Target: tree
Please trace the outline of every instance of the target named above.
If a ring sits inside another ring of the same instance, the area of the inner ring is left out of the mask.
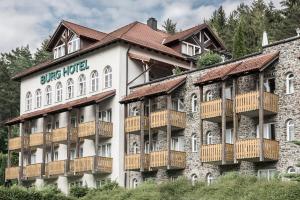
[[[219,9],[214,11],[213,14],[213,15],[210,20],[209,23],[217,32],[220,37],[224,37],[226,22],[227,19],[226,18],[225,12],[222,6],[220,6]]]
[[[243,19],[241,19],[237,28],[235,31],[233,42],[233,56],[234,58],[238,58],[243,56],[247,54],[247,50],[245,36],[244,38],[245,27],[245,23]]]
[[[215,53],[211,51],[208,52],[198,58],[197,63],[197,67],[200,68],[204,68],[204,67],[219,63],[223,60],[222,59],[221,56],[216,53]]]
[[[175,34],[177,31],[177,23],[173,22],[172,20],[168,18],[165,22],[164,20],[164,25],[161,26],[165,29],[165,31],[170,34]]]
[[[44,62],[53,58],[53,54],[52,53],[47,51],[46,48],[47,45],[49,41],[49,39],[47,39],[43,41],[40,48],[38,48],[34,55],[34,64],[38,64]]]

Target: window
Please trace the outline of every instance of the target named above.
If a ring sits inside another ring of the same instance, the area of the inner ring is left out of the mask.
[[[201,54],[201,50],[200,46],[195,45],[190,43],[184,42],[182,42],[182,54],[187,54],[185,55],[193,56],[199,54]]]
[[[78,81],[79,85],[79,96],[81,96],[85,94],[86,92],[86,78],[84,74],[81,74],[79,77]]]
[[[83,157],[83,144],[81,144],[79,148],[79,156],[80,158]]]
[[[152,151],[158,151],[159,150],[158,147],[157,143],[154,139],[152,142]]]
[[[267,169],[263,170],[258,170],[258,176],[259,178],[263,178],[269,180],[273,179],[275,177],[276,171],[275,169]]]
[[[287,141],[293,141],[294,139],[294,123],[292,119],[288,119],[290,120],[287,120],[286,124],[287,134]]]
[[[293,73],[288,73],[286,76],[286,94],[290,94],[294,93],[294,77]]]
[[[212,97],[212,93],[211,90],[208,90],[205,94],[205,95],[204,99],[205,97],[204,101],[211,101],[213,96]]]
[[[67,81],[67,99],[72,99],[74,96],[74,83],[73,79],[69,78]]]
[[[225,98],[228,99],[232,99],[232,87],[226,87],[225,90]]]
[[[134,108],[130,109],[130,116],[139,116],[139,109],[136,107],[132,107]]]
[[[36,108],[40,108],[42,103],[42,94],[41,89],[37,89],[35,94],[36,96]]]
[[[91,76],[91,92],[95,92],[98,91],[99,83],[98,76],[98,72],[96,71],[92,71]]]
[[[62,100],[62,83],[60,82],[59,81],[56,85],[56,102],[61,102]]]
[[[107,122],[111,122],[112,114],[112,113],[111,109],[107,109],[109,110],[100,111],[99,114],[99,120],[102,121]]]
[[[196,94],[192,94],[191,102],[192,106],[192,112],[197,112],[198,110],[197,95]]]
[[[76,36],[74,36],[68,43],[68,53],[71,53],[76,51],[79,50],[80,46],[80,38],[79,38]]]
[[[208,173],[206,176],[207,184],[210,185],[214,180],[214,179],[211,173]]]
[[[76,155],[75,151],[76,153],[75,149],[71,149],[70,152],[70,160],[74,160],[76,156]]]
[[[275,140],[275,124],[273,123],[267,123],[263,124],[263,137],[266,139],[270,139]],[[259,138],[259,125],[257,125],[257,138]]]
[[[134,178],[133,180],[132,178],[132,183],[131,187],[134,188],[136,188],[138,184],[138,182],[136,178]]]
[[[196,174],[192,174],[191,179],[193,187],[194,186],[198,179],[198,176]]]
[[[54,161],[57,161],[58,159],[58,149],[55,149],[54,154]]]
[[[49,84],[46,88],[46,105],[51,105],[52,101],[52,89],[50,85]]]
[[[137,143],[135,141],[133,144],[133,152],[134,154],[138,154],[139,152],[139,148]]]
[[[229,144],[233,144],[233,136],[232,129],[226,129],[226,143]]]
[[[212,138],[212,134],[209,130],[206,135],[207,135],[207,144],[213,144],[213,139],[212,141],[213,136]]]
[[[100,150],[99,154],[100,156],[107,157],[111,157],[111,144],[109,143],[104,144],[100,145],[99,152]]]
[[[287,172],[289,174],[295,174],[296,172],[295,168],[293,167],[288,167]]]
[[[150,153],[150,145],[149,141],[146,141],[145,144],[144,149],[144,153]]]
[[[174,137],[172,138],[171,139],[171,150],[174,150],[179,151],[179,138],[178,137]]]
[[[265,79],[264,82],[264,88],[266,92],[274,93],[275,89],[275,79],[273,78],[269,78],[271,79]]]
[[[36,162],[36,152],[33,152],[30,157],[30,164],[35,164]]]
[[[46,130],[46,132],[52,132],[52,122],[48,120]]]
[[[31,92],[27,92],[26,95],[26,102],[25,106],[27,111],[31,110],[32,106],[32,96]]]
[[[104,69],[104,87],[107,88],[108,88],[112,87],[112,68],[110,66],[106,66]]]
[[[37,131],[37,120],[32,120],[31,123],[31,133],[36,133]]]
[[[196,133],[193,133],[192,136],[192,152],[198,152],[197,140],[197,136]]]
[[[172,109],[177,111],[182,112],[184,111],[184,102],[183,98],[179,98],[181,99],[173,99],[172,102]]]
[[[65,44],[63,44],[54,48],[54,59],[59,58],[65,55]]]

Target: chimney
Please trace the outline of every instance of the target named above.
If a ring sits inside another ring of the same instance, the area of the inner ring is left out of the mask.
[[[154,18],[152,17],[147,20],[147,25],[151,28],[156,31],[157,29],[157,20]]]
[[[268,36],[266,31],[263,32],[262,46],[265,46],[269,44],[268,40]]]

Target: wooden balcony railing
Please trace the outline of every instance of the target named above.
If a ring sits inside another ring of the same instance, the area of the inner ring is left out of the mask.
[[[168,151],[158,151],[154,152],[151,152],[150,155],[150,168],[162,168],[167,167],[168,163]],[[186,154],[185,152],[177,151],[172,150],[171,152],[170,150],[170,168],[174,168],[181,169],[185,168],[186,164]]]
[[[67,141],[67,127],[63,127],[63,128],[54,129],[51,134],[53,136],[51,136],[52,138],[52,142],[56,143],[63,142]],[[71,128],[70,134],[71,132],[70,139],[72,141],[76,141],[77,137],[77,128]]]
[[[202,119],[216,118],[222,116],[222,99],[212,100],[214,101],[202,102],[201,105],[201,115]],[[233,109],[233,101],[228,99],[226,99],[226,116],[228,117],[232,117]]]
[[[246,160],[259,159],[260,155],[260,140],[258,139],[248,139],[246,140],[241,140],[237,141],[236,145],[237,147],[237,159]],[[279,154],[279,145],[278,141],[266,139],[264,139],[263,151],[264,153],[264,158],[268,160],[278,160]]]
[[[65,167],[66,161],[64,160],[61,160],[57,161],[49,162],[47,165],[47,174],[48,176],[63,175],[65,172]]]
[[[10,138],[8,142],[8,149],[11,151],[17,150],[21,150],[21,137],[17,137],[13,138]],[[27,136],[23,136],[24,138],[24,144],[23,142],[24,148],[28,148],[29,144],[29,137]]]
[[[130,116],[132,117],[127,117],[125,120],[125,132],[127,133],[132,132],[136,132],[141,130],[141,126],[140,121],[141,117],[139,116]],[[148,129],[149,123],[149,118],[145,116],[144,119],[144,130]]]
[[[80,123],[78,129],[78,137],[84,138],[86,137],[95,136],[96,130],[95,126],[96,127],[95,121],[92,121],[88,122]],[[113,124],[110,122],[99,121],[99,133],[100,137],[108,137],[106,138],[112,137],[113,133]]]
[[[125,158],[125,169],[128,170],[140,170],[141,166],[141,159],[140,154],[133,154],[131,155],[126,155]],[[144,161],[144,168],[145,170],[149,169],[150,159],[150,154],[145,154]]]
[[[19,175],[20,167],[8,167],[10,168],[6,168],[5,171],[5,179],[7,180],[11,180],[18,179],[19,177]]]
[[[27,165],[25,168],[25,171],[24,176],[28,178],[40,177],[41,176],[41,172],[42,164],[40,163],[36,164]]]
[[[172,110],[161,110],[163,111],[158,111],[151,113],[150,117],[151,125],[150,123],[151,128],[156,128],[169,125],[168,124],[168,115],[170,115],[170,125],[179,128],[183,128],[183,130],[186,126],[186,113]]]
[[[75,159],[74,162],[74,172],[76,173],[93,171],[95,168],[95,170],[100,172],[101,173],[111,173],[112,169],[112,158],[97,156],[99,157],[94,156],[90,156],[88,157],[84,157]],[[94,163],[98,163],[97,164],[94,169]],[[95,159],[97,159],[97,162],[95,162]]]
[[[241,94],[237,95],[235,105],[236,103],[236,109],[237,113],[247,112],[252,111],[258,110],[259,108],[259,93],[258,91],[254,91],[249,93]],[[277,113],[278,111],[278,99],[279,99],[277,95],[268,92],[264,92],[264,110],[268,111],[272,113]]]
[[[214,163],[218,163],[222,161],[222,144],[210,144],[208,145],[202,145],[201,148],[201,161],[203,162]],[[233,149],[233,144],[226,144],[225,149],[225,161],[232,162],[234,158],[233,155],[234,154]]]
[[[44,145],[43,144],[43,133],[32,133],[34,134],[30,134],[29,143],[30,147],[35,147]],[[49,133],[45,133],[46,135],[46,145],[50,144],[51,142],[51,136],[53,136]]]

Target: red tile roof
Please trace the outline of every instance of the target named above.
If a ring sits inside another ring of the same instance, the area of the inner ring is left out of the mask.
[[[151,84],[146,84],[148,85],[143,86],[133,89],[131,93],[120,101],[121,103],[125,103],[137,101],[142,98],[144,97],[160,95],[167,94],[171,92],[175,89],[182,85],[185,81],[186,80],[186,76],[180,76],[182,77],[172,78],[174,79],[165,80],[161,82],[155,82]]]
[[[116,92],[115,90],[111,90],[109,91],[104,92],[88,97],[86,97],[72,101],[68,102],[64,104],[60,104],[52,107],[36,111],[24,114],[20,116],[14,118],[6,122],[7,125],[11,125],[19,123],[24,120],[30,119],[33,118],[37,118],[47,114],[55,113],[65,111],[73,107],[78,107],[88,105],[95,103],[98,103],[107,99],[114,96]]]
[[[217,68],[210,70],[205,74],[198,79],[194,84],[197,85],[219,80],[223,79],[228,76],[237,75],[241,73],[249,72],[254,71],[258,71],[269,65],[279,57],[279,52],[272,52],[274,53],[262,54],[254,56],[253,56],[227,64],[218,66]]]

